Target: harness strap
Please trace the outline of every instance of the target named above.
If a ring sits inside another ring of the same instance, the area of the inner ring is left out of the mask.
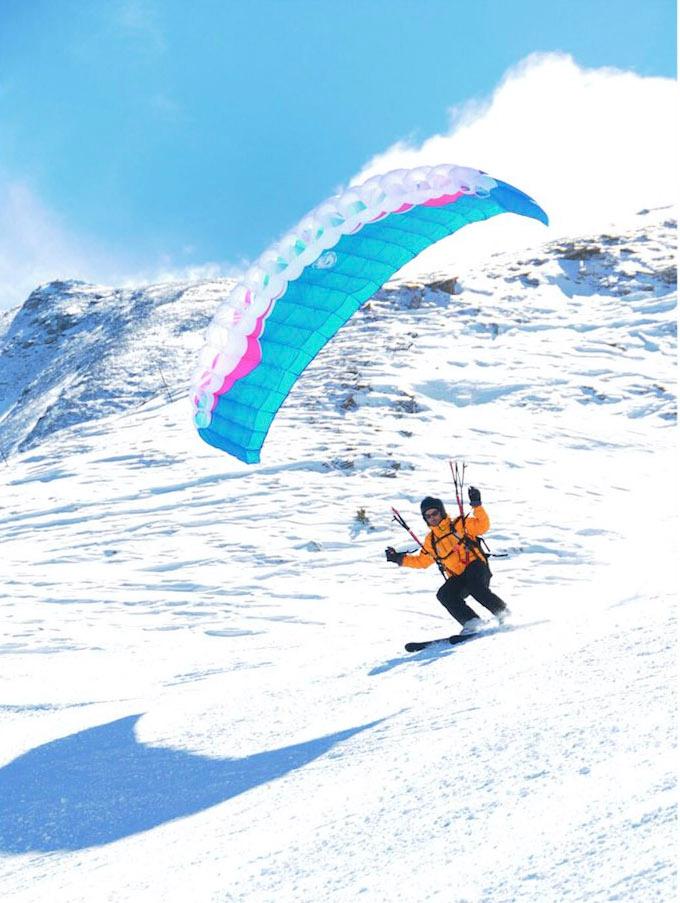
[[[472,552],[477,560],[481,560],[484,564],[488,564],[487,558],[481,546],[481,536],[475,540],[464,532],[465,528],[465,516],[460,516],[451,522],[451,530],[441,536],[437,537],[432,529],[430,532],[432,540],[431,543],[435,560],[440,566],[454,553],[455,547],[444,556],[440,556],[437,550],[437,545],[447,537],[452,536],[456,541],[458,545],[462,545],[466,551],[466,558],[465,562],[466,568],[469,563],[469,552]],[[455,531],[456,524],[460,521],[463,527],[463,532],[462,536],[458,535]]]

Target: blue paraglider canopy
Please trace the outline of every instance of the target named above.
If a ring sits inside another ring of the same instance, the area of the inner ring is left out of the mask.
[[[284,239],[264,253],[218,309],[208,330],[191,392],[195,424],[203,440],[247,463],[256,463],[271,422],[300,374],[338,330],[394,273],[434,243],[472,223],[510,212],[548,223],[546,213],[525,193],[478,170],[450,165],[396,171],[372,178],[325,202],[309,214]]]

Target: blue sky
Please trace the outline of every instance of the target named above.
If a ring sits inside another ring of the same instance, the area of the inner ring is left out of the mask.
[[[507,72],[532,53],[563,52],[584,69],[614,67],[645,77],[675,78],[676,43],[675,4],[669,0],[600,0],[542,1],[370,0],[352,5],[330,0],[199,0],[191,4],[183,0],[0,0],[0,199],[26,231],[35,220],[34,242],[27,238],[4,248],[4,297],[17,303],[10,274],[15,272],[16,292],[23,292],[31,278],[46,280],[61,258],[83,277],[104,280],[215,263],[227,270],[257,256],[273,240],[374,158],[397,143],[418,146],[451,128],[453,110],[490,97]],[[30,262],[29,273],[22,273],[22,247]],[[40,261],[41,235],[46,256]]]

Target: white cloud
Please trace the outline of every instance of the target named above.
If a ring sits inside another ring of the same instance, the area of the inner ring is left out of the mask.
[[[58,279],[103,283],[120,287],[129,287],[166,282],[188,282],[234,276],[247,267],[246,262],[241,268],[209,261],[200,265],[179,265],[170,256],[164,255],[141,270],[133,262],[116,258],[91,241],[79,237],[52,211],[41,200],[27,182],[3,180],[0,172],[0,311],[22,303],[37,286]]]
[[[479,168],[525,191],[543,206],[552,221],[549,230],[539,224],[514,217],[502,217],[468,229],[432,250],[409,267],[409,272],[438,269],[446,259],[473,259],[503,248],[532,246],[569,234],[585,234],[632,217],[640,209],[674,204],[677,197],[677,84],[671,79],[643,77],[616,69],[581,69],[568,54],[534,54],[512,68],[486,102],[474,101],[452,110],[450,132],[433,136],[418,147],[402,142],[373,158],[352,181],[357,183],[372,175],[397,168],[448,162]]]
[[[675,204],[677,162],[676,83],[668,79],[641,77],[633,73],[609,69],[584,70],[564,54],[534,54],[509,71],[490,99],[472,101],[452,110],[450,132],[430,137],[420,147],[401,142],[371,160],[353,181],[361,181],[376,173],[402,167],[449,162],[480,168],[526,191],[540,203],[551,217],[551,229],[520,217],[503,216],[466,229],[420,256],[404,273],[446,271],[503,249],[535,246],[566,234],[586,234],[633,216],[640,209]],[[0,309],[21,303],[37,285],[60,277],[122,285],[234,276],[238,269],[207,261],[203,266],[183,267],[173,258],[152,261],[142,273],[133,261],[117,259],[92,240],[79,236],[39,199],[28,183],[7,177],[0,169]]]
[[[0,308],[6,308],[23,301],[38,284],[58,278],[84,278],[86,260],[89,255],[80,242],[70,235],[62,222],[39,199],[28,184],[20,181],[4,180],[0,176]]]

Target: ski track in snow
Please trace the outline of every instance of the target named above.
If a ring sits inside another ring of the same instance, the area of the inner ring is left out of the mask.
[[[305,372],[272,426],[260,465],[248,467],[203,444],[193,432],[183,389],[204,322],[225,284],[162,287],[134,293],[68,283],[37,292],[6,331],[0,423],[4,488],[0,517],[4,586],[0,643],[0,897],[4,901],[455,901],[459,903],[669,901],[676,894],[676,689],[677,489],[674,225],[650,214],[635,232],[555,244],[522,257],[499,255],[473,272],[459,274],[459,294],[448,295],[429,282],[389,285],[358,313]],[[384,546],[410,547],[388,514],[393,503],[422,536],[418,502],[427,493],[451,500],[450,457],[463,458],[493,520],[488,544],[509,557],[493,559],[494,588],[514,610],[510,626],[460,645],[406,654],[403,642],[456,632],[436,600],[437,572],[403,572],[384,562]],[[150,361],[160,352],[165,387]]]

